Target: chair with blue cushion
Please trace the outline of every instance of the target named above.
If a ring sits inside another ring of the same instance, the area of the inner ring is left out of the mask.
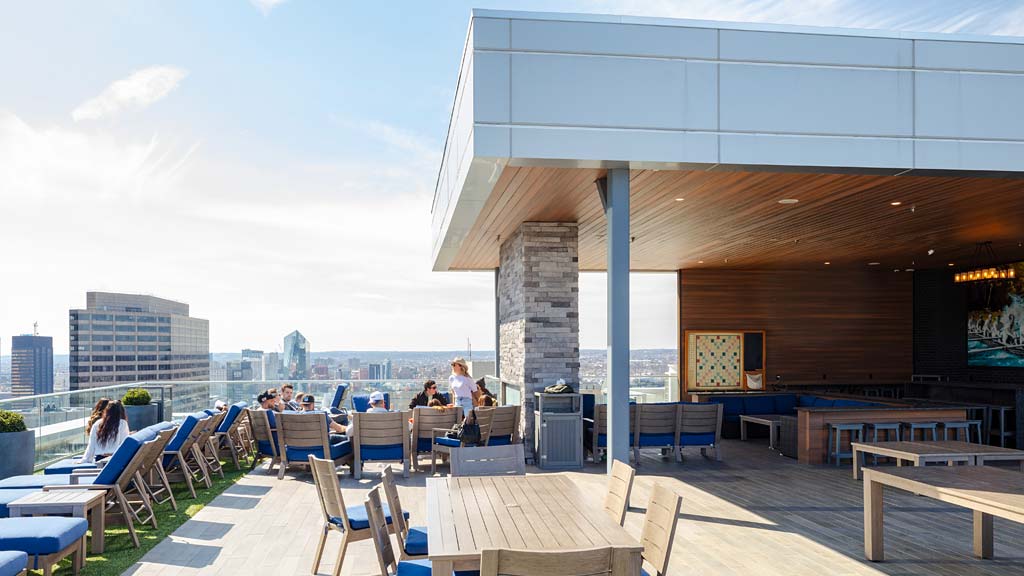
[[[193,499],[197,497],[193,486],[195,481],[203,481],[208,488],[212,485],[205,467],[205,459],[199,451],[197,444],[203,434],[207,420],[211,417],[204,412],[198,412],[189,415],[181,422],[175,434],[165,448],[162,465],[169,480],[174,483],[185,482]]]
[[[642,569],[642,576],[664,576],[668,574],[669,557],[673,547],[675,532],[681,507],[681,497],[661,484],[656,484],[654,488],[645,513],[641,539],[643,545],[642,560],[654,568],[653,574]]]
[[[389,511],[393,514],[393,530],[399,543],[400,560],[406,560],[426,557],[428,552],[427,540],[427,526],[410,526],[401,503],[393,472],[390,465],[386,465],[382,472],[382,484]]]
[[[232,460],[236,470],[241,470],[240,458],[244,460],[249,457],[248,447],[241,435],[242,425],[244,421],[244,412],[248,406],[246,402],[240,401],[229,407],[223,420],[214,432],[214,440],[219,456],[226,452]]]
[[[681,459],[683,447],[699,447],[704,456],[708,448],[714,448],[716,461],[721,461],[721,442],[724,405],[717,403],[700,403],[680,402],[679,423],[679,456]]]
[[[328,423],[330,416],[329,412],[315,411],[305,412],[282,413],[277,415],[278,433],[283,449],[277,478],[282,479],[287,469],[293,466],[308,467],[310,455],[322,459],[329,459],[337,466],[352,462],[352,442],[346,437],[332,441]]]
[[[334,573],[340,574],[346,554],[347,547],[350,543],[370,539],[370,523],[365,506],[356,506],[346,507],[333,461],[309,455],[308,460],[321,507],[322,516],[324,520],[311,572],[317,574],[328,534],[333,531],[341,534],[342,538]],[[384,509],[385,522],[394,530],[393,521],[390,510]]]
[[[490,428],[486,444],[488,446],[500,446],[511,445],[521,443],[520,422],[521,406],[516,405],[494,407]]]
[[[594,419],[584,419],[584,448],[591,453],[592,459],[595,463],[602,460],[607,449],[608,404],[597,404],[594,408]],[[633,447],[636,439],[637,409],[637,404],[629,403],[629,446]]]
[[[434,429],[452,429],[462,417],[462,409],[458,407],[449,408],[417,407],[412,410],[412,445],[410,449],[411,464],[414,471],[420,471],[418,460],[419,454],[431,454],[434,437]]]
[[[250,435],[254,441],[255,449],[251,465],[252,470],[265,457],[270,459],[268,471],[273,472],[275,464],[279,464],[281,460],[281,448],[277,431],[275,413],[269,410],[261,410],[247,409],[247,418],[250,428]]]
[[[199,434],[196,444],[199,449],[199,455],[204,459],[203,464],[208,476],[212,476],[215,471],[223,480],[224,474],[216,441],[216,432],[222,423],[226,418],[228,412],[222,411],[218,411],[208,419],[200,423],[202,427]]]
[[[613,576],[630,573],[626,570],[632,560],[630,551],[622,547],[611,546],[595,548],[571,550],[545,550],[541,551],[527,550],[485,549],[481,551],[479,576],[500,576],[529,574],[529,576]]]
[[[432,576],[432,565],[430,561],[425,559],[417,560],[397,560],[392,547],[389,532],[394,531],[392,523],[387,518],[387,508],[381,503],[380,489],[375,487],[370,492],[364,504],[369,523],[369,537],[373,542],[382,576]]]
[[[345,414],[343,407],[344,398],[350,385],[341,382],[336,388],[331,402],[329,408],[330,414]]]
[[[431,447],[431,474],[436,473],[437,455],[450,455],[453,450],[463,447],[461,439],[447,437],[447,433],[451,428],[435,428],[433,430],[433,439]],[[466,422],[478,424],[480,436],[477,446],[486,446],[489,440],[492,421],[496,408],[490,407],[476,407],[471,410],[466,418]]]
[[[22,551],[0,551],[0,576],[22,576],[26,573],[26,569],[28,561],[28,555]]]
[[[164,471],[163,464],[164,451],[177,431],[177,425],[170,422],[162,422],[148,428],[157,432],[156,438],[152,441],[147,443],[140,449],[141,455],[141,461],[138,472],[140,482],[138,488],[145,490],[153,505],[170,502],[173,509],[178,510],[177,505],[169,479]]]
[[[85,557],[85,540],[88,522],[82,518],[45,517],[0,518],[0,574],[20,574],[22,569],[42,570],[45,576],[51,576],[54,566],[67,557],[71,557],[72,574],[77,576],[84,565]],[[18,573],[5,571],[16,568],[20,565]]]
[[[360,479],[363,463],[371,461],[394,461],[401,462],[403,466],[403,477],[409,477],[410,456],[409,443],[409,411],[396,412],[356,413],[353,416],[354,433],[350,434],[354,454],[352,468],[355,479]]]
[[[352,402],[353,409],[357,412],[364,413],[368,410],[370,405],[369,394],[359,394],[357,395],[353,395]],[[390,393],[384,391],[385,408],[389,410],[391,409],[390,397]]]
[[[671,453],[678,462],[679,458],[678,452],[679,420],[678,412],[680,406],[676,403],[652,403],[638,405],[636,426],[634,431],[635,435],[633,447],[635,465],[640,466],[640,448],[660,448],[663,454]]]

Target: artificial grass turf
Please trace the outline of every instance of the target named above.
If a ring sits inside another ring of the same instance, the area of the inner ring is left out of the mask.
[[[214,474],[211,478],[212,486],[208,490],[201,481],[196,484],[196,498],[192,499],[185,483],[171,484],[179,510],[174,511],[169,502],[156,506],[157,529],[153,529],[151,523],[136,527],[136,532],[141,546],[135,549],[127,528],[123,525],[107,526],[105,533],[105,552],[101,555],[95,555],[90,552],[91,538],[87,540],[87,557],[85,566],[79,576],[118,576],[142,558],[145,554],[168,536],[221,493],[234,484],[249,471],[248,466],[243,463],[242,470],[237,472],[231,462],[223,465],[225,477],[221,479],[219,475]],[[55,573],[56,576],[66,576],[72,573],[70,560],[65,559]]]

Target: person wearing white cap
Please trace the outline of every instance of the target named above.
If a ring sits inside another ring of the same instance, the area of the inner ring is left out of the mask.
[[[457,357],[451,362],[452,374],[449,378],[449,386],[453,404],[462,407],[465,417],[474,406],[474,401],[479,393],[479,388],[473,379],[468,375],[468,366],[465,360],[461,357]]]
[[[215,403],[215,409],[219,411],[223,411],[227,410],[227,403],[222,400],[218,399]]]
[[[380,391],[375,391],[370,394],[369,399],[370,405],[367,411],[368,413],[383,412],[389,412],[385,405],[385,395]]]

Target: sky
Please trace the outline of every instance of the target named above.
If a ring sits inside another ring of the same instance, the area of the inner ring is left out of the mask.
[[[190,303],[193,315],[211,320],[211,351],[228,352],[247,347],[278,351],[284,334],[299,328],[317,350],[438,350],[463,348],[468,337],[476,350],[494,348],[493,274],[430,271],[430,206],[471,8],[604,13],[981,34],[1024,35],[1024,0],[636,0],[325,2],[290,0],[0,2],[0,350],[9,355],[10,335],[30,332],[36,320],[43,335],[53,335],[55,353],[67,353],[67,309],[84,306],[86,290],[146,293]],[[676,346],[676,294],[673,274],[638,274],[633,276],[631,342],[634,349]],[[605,346],[604,275],[583,274],[580,281],[581,347]]]

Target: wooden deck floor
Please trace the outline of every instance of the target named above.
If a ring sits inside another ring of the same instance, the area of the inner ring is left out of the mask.
[[[747,442],[726,441],[724,462],[718,463],[690,454],[683,465],[665,462],[652,452],[642,458],[625,527],[639,537],[644,507],[654,483],[665,483],[683,496],[683,510],[671,559],[669,575],[853,575],[857,574],[1006,576],[1024,574],[1024,525],[995,519],[995,560],[977,560],[971,556],[971,512],[923,497],[886,491],[886,562],[874,564],[862,560],[862,483],[852,480],[849,469],[801,465],[767,449],[764,439]],[[309,474],[296,473],[281,481],[259,468],[210,504],[124,574],[139,576],[238,574],[308,575],[322,517]],[[377,563],[369,540],[350,545],[342,575],[376,575]],[[409,509],[414,524],[425,524],[424,474],[414,474],[400,486],[403,504]],[[605,487],[603,466],[588,465],[586,471],[568,473],[599,506]],[[347,505],[361,504],[367,490],[378,482],[377,465],[367,465],[365,478],[359,482],[346,475],[342,483]],[[329,538],[320,574],[330,574],[337,549],[338,535]]]

